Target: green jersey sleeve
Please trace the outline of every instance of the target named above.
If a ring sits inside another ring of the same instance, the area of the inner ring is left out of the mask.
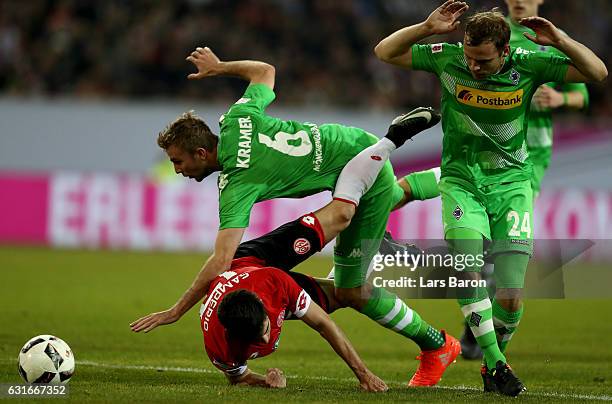
[[[260,190],[257,184],[246,182],[236,181],[237,178],[233,178],[228,181],[222,173],[219,178],[219,217],[220,221],[219,230],[230,228],[244,228],[248,227],[252,208],[260,194]]]
[[[438,74],[439,75],[442,71],[447,63],[457,56],[458,54],[462,54],[462,49],[461,45],[455,45],[447,43],[438,43],[436,44],[416,44],[412,46],[412,68],[415,70],[422,70]]]
[[[550,82],[556,82],[563,83],[569,66],[571,64],[571,60],[566,57],[557,55],[547,52],[527,52],[520,55],[519,60],[521,64],[534,73],[535,80],[542,84]]]
[[[227,114],[228,115],[254,115],[256,116],[264,114],[266,108],[272,103],[275,98],[275,93],[271,88],[264,84],[252,84],[247,87],[242,97],[231,106]]]
[[[564,92],[577,92],[581,93],[584,99],[584,104],[582,109],[585,110],[589,107],[589,93],[586,84],[582,83],[563,83],[561,86],[561,90]]]

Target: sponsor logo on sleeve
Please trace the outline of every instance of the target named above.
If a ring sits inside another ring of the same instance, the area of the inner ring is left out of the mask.
[[[431,44],[431,52],[434,53],[439,53],[443,51],[443,44],[441,43]]]
[[[228,174],[220,174],[217,181],[218,181],[218,188],[220,192],[225,188],[229,181],[228,178]]]
[[[305,290],[302,290],[297,300],[296,305],[294,312],[296,316],[296,317],[301,318],[307,311],[311,302],[311,298]]]

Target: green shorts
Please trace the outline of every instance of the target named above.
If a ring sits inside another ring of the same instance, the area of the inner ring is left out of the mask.
[[[531,184],[529,180],[511,182],[491,185],[479,188],[464,180],[454,177],[443,177],[439,184],[442,201],[442,212],[445,237],[450,229],[459,228],[471,229],[481,234],[485,238],[491,241],[489,252],[490,256],[506,252],[519,252],[533,255],[533,201]]]
[[[334,282],[336,287],[343,288],[354,288],[363,285],[366,281],[366,276],[370,261],[377,251],[385,231],[389,215],[392,209],[403,197],[404,191],[397,183],[391,164],[387,162],[379,174],[373,186],[362,198],[349,226],[336,237],[336,244],[334,250]]]
[[[541,183],[547,169],[547,166],[533,164],[533,168],[531,181],[531,185],[533,192],[535,199],[540,192],[541,187]]]
[[[552,146],[547,147],[528,147],[529,155],[529,160],[531,161],[533,169],[532,173],[531,182],[534,198],[535,199],[539,193],[541,188],[541,183],[551,160],[552,152]]]

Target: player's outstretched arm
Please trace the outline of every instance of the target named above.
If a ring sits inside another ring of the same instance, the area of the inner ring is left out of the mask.
[[[411,47],[416,43],[432,35],[449,33],[457,29],[460,23],[459,19],[461,15],[467,11],[469,7],[465,2],[453,0],[448,0],[439,7],[434,10],[425,21],[399,30],[384,39],[375,47],[374,51],[377,57],[384,62],[408,69],[412,67],[412,56]]]
[[[152,313],[135,321],[130,324],[132,331],[137,332],[143,331],[148,332],[159,326],[174,323],[186,312],[204,297],[212,280],[230,267],[231,262],[246,228],[230,228],[219,231],[216,239],[214,252],[204,265],[189,288],[172,308],[164,311]]]
[[[188,79],[201,79],[206,77],[219,76],[231,76],[238,77],[250,82],[250,84],[263,84],[273,89],[275,82],[275,68],[271,65],[264,62],[248,60],[234,61],[222,61],[207,47],[198,47],[185,59],[195,65],[199,71],[188,75]]]
[[[275,368],[267,369],[266,376],[253,372],[249,369],[243,374],[239,376],[232,376],[225,374],[231,385],[244,385],[256,387],[282,388],[286,388],[286,378],[282,370]]]
[[[361,388],[367,391],[379,392],[388,390],[387,384],[371,372],[367,368],[349,341],[339,328],[323,310],[323,309],[312,301],[307,311],[301,319],[312,328],[319,332],[322,337],[327,340],[337,354],[344,360],[354,373],[359,380]]]
[[[559,91],[547,85],[541,85],[534,94],[532,101],[533,104],[542,109],[548,108],[553,109],[564,107],[579,110],[585,108],[585,97],[581,91],[565,91],[563,90]]]
[[[562,32],[549,21],[541,17],[529,17],[521,19],[520,24],[532,29],[535,32],[535,36],[528,33],[523,34],[530,40],[538,44],[546,46],[553,46],[558,49],[570,58],[574,66],[569,67],[565,78],[565,82],[600,82],[607,78],[608,72],[604,62],[587,47],[571,38]]]

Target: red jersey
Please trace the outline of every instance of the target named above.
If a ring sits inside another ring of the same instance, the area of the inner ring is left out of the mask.
[[[204,341],[206,352],[215,366],[225,373],[231,376],[237,376],[242,374],[247,370],[246,360],[268,355],[278,348],[282,324],[286,316],[293,315],[300,318],[306,313],[311,302],[310,296],[286,273],[276,268],[261,266],[261,261],[248,257],[233,260],[231,269],[218,276],[211,284],[207,298],[203,303],[200,310],[201,327],[204,335]],[[240,289],[245,289],[253,292],[262,300],[266,313],[270,320],[270,337],[268,343],[260,342],[248,345],[240,345],[228,342],[225,336],[225,330],[217,316],[217,310],[220,303],[227,294]]]

